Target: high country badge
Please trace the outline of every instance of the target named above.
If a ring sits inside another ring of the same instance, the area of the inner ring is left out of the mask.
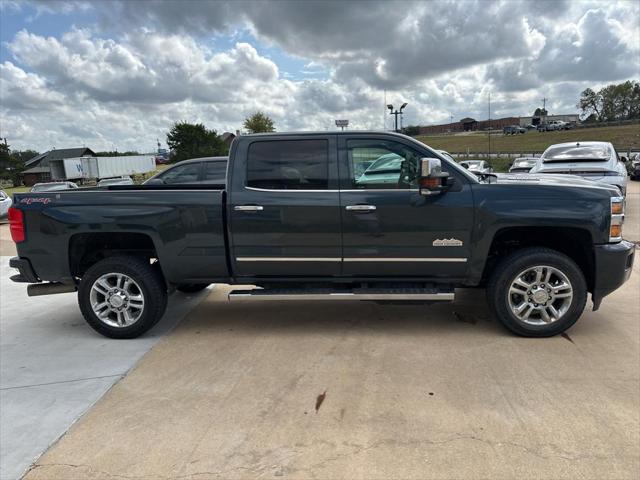
[[[442,246],[447,247],[458,247],[463,246],[463,242],[460,240],[455,238],[451,238],[449,239],[438,239],[434,240],[432,244],[434,247],[438,247]]]

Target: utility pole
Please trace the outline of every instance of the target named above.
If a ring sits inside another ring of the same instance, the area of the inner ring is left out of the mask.
[[[450,113],[450,132],[453,133],[453,116],[451,112]]]
[[[542,100],[543,102],[543,115],[541,116],[545,117],[547,116],[546,105],[546,101],[549,100],[545,97],[544,96]]]
[[[490,158],[491,154],[491,94],[489,91],[488,96],[488,155]]]
[[[387,104],[386,89],[384,89],[384,99],[383,118],[383,131],[386,131],[386,112]]]

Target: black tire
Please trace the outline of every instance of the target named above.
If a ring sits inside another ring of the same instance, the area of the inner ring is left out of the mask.
[[[571,327],[579,318],[584,310],[587,298],[587,287],[584,275],[576,263],[569,257],[557,251],[547,248],[534,247],[523,249],[509,255],[499,263],[491,274],[486,288],[487,300],[492,311],[505,327],[519,335],[529,337],[550,337],[561,333]],[[520,272],[537,265],[545,265],[556,268],[566,276],[571,284],[573,292],[573,297],[566,313],[557,320],[543,325],[530,325],[520,320],[513,314],[509,305],[509,289],[512,282]]]
[[[176,290],[177,290],[183,293],[195,293],[203,290],[209,286],[210,284],[206,283],[202,283],[200,284],[180,284],[176,286]]]
[[[78,300],[81,311],[88,324],[99,333],[107,337],[117,339],[129,339],[138,337],[152,328],[162,317],[166,309],[168,296],[164,280],[158,268],[150,264],[148,260],[132,256],[116,256],[104,259],[91,266],[82,277],[78,291]],[[91,292],[93,284],[102,276],[109,273],[122,274],[126,275],[136,282],[144,298],[144,305],[137,320],[129,326],[111,326],[98,317],[91,305]]]

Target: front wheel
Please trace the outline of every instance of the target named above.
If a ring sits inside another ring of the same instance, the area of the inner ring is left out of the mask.
[[[161,274],[146,259],[130,256],[118,256],[104,259],[91,266],[84,274],[79,285],[78,296],[79,306],[86,321],[94,330],[107,337],[121,339],[138,337],[153,327],[163,315],[167,305],[167,291]]]
[[[526,248],[508,256],[494,269],[487,286],[487,296],[490,308],[505,327],[517,334],[530,337],[546,337],[559,334],[573,325],[583,312],[587,297],[587,287],[583,273],[573,260],[564,254],[548,248]]]

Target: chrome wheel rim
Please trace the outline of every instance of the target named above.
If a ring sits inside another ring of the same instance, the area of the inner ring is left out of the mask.
[[[90,293],[90,301],[92,309],[99,320],[112,327],[119,328],[129,327],[139,320],[144,310],[144,295],[141,288],[131,277],[121,273],[108,273],[100,277],[93,283]]]
[[[527,325],[540,326],[556,322],[562,318],[568,311],[573,299],[573,291],[571,283],[566,275],[557,268],[545,265],[538,265],[523,270],[512,280],[508,293],[508,303],[512,313],[517,320]]]

